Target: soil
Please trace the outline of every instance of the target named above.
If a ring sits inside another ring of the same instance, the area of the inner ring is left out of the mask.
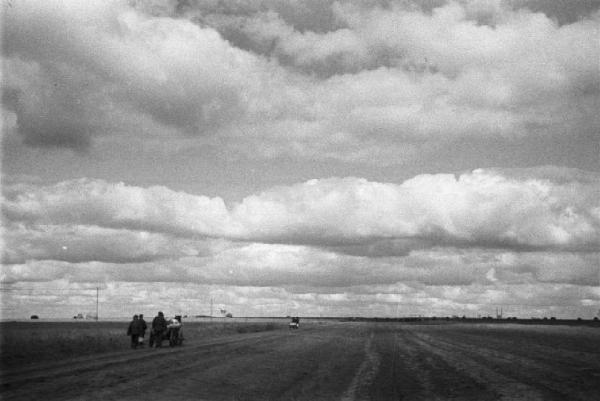
[[[155,349],[126,349],[89,356],[12,368],[2,372],[0,399],[5,400],[145,400],[149,399],[178,400],[449,400],[600,400],[600,329],[578,327],[456,324],[428,325],[393,323],[347,323],[306,323],[297,330],[279,330],[223,336],[217,339],[187,338],[183,347]]]

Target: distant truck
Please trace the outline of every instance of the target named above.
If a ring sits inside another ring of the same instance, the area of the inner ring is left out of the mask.
[[[298,329],[299,327],[299,317],[292,317],[292,321],[289,324],[289,329]]]

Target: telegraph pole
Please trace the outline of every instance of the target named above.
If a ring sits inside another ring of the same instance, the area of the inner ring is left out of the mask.
[[[210,315],[212,321],[213,315],[213,299],[212,297],[210,303],[211,306],[210,311]]]
[[[94,320],[98,321],[99,301],[99,287],[96,287],[96,319]]]

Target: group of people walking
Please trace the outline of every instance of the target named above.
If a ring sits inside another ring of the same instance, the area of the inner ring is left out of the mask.
[[[183,339],[181,327],[181,316],[178,315],[168,321],[165,318],[163,312],[159,311],[156,317],[153,319],[150,333],[149,346],[158,348],[162,347],[162,342],[168,338],[170,346],[180,345]],[[128,327],[127,335],[131,337],[131,348],[144,347],[144,340],[147,329],[148,328],[142,314],[139,315],[135,314]]]
[[[127,335],[131,337],[131,348],[144,347],[144,337],[147,329],[147,325],[143,317],[143,314],[137,315],[137,314],[133,316],[133,319],[130,323],[127,331]]]

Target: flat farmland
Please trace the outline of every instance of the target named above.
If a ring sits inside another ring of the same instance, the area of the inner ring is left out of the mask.
[[[57,357],[62,350],[47,350],[56,353],[52,361],[39,355],[23,359],[9,340],[16,331],[31,332],[24,325],[12,328],[10,324],[4,324],[0,399],[5,400],[145,400],[150,399],[173,400],[510,400],[600,400],[600,328],[582,326],[452,323],[448,324],[428,324],[316,321],[302,324],[300,329],[289,331],[282,322],[245,329],[243,324],[220,330],[207,330],[203,322],[186,325],[186,341],[183,347],[129,350],[125,329],[113,323],[88,323],[86,336],[117,336],[103,352],[98,348],[85,355]]]

